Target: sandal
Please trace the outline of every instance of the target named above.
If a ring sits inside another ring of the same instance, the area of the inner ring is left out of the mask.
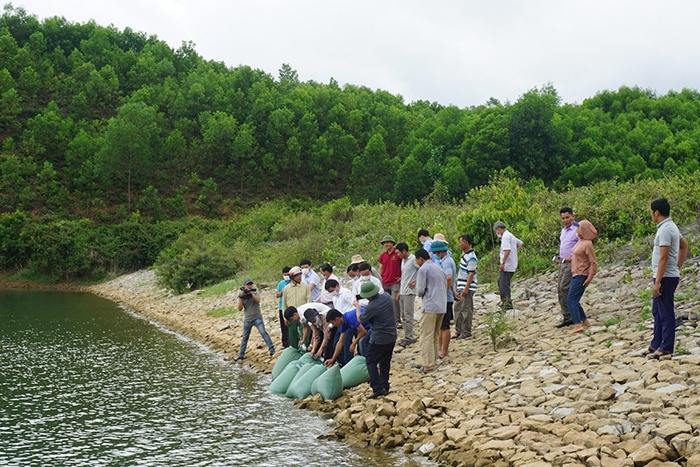
[[[647,357],[650,355],[655,353],[656,351],[657,350],[650,347],[642,353],[642,356]]]
[[[419,369],[419,373],[424,375],[433,371],[434,371],[434,368],[428,368],[422,367]]]
[[[667,356],[671,357],[669,356],[673,353],[659,349],[653,353],[649,354],[647,358],[652,359],[659,360]]]

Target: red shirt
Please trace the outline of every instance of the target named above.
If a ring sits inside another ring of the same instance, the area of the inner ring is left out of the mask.
[[[383,252],[380,256],[378,261],[382,266],[382,283],[385,285],[399,284],[401,279],[401,268],[402,260],[397,250],[393,249],[391,253]]]

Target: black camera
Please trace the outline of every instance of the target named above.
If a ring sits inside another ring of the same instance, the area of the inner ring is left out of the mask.
[[[238,296],[238,298],[243,299],[248,299],[252,297],[253,293],[257,289],[248,289],[245,287],[240,287],[240,292]]]

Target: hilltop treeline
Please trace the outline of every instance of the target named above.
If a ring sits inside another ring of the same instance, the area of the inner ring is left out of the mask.
[[[57,17],[41,20],[7,4],[0,20],[0,212],[29,211],[35,214],[52,213],[67,217],[126,219],[131,211],[152,219],[174,219],[194,214],[210,217],[229,214],[240,204],[285,196],[324,200],[347,196],[353,201],[410,203],[432,194],[442,200],[461,199],[472,188],[484,185],[495,172],[510,166],[522,180],[537,179],[552,187],[580,186],[615,178],[621,181],[697,171],[700,166],[700,93],[687,89],[658,97],[652,90],[624,87],[614,91],[603,91],[578,105],[563,104],[551,84],[527,91],[514,103],[491,100],[483,105],[465,109],[422,101],[405,103],[401,96],[352,84],[302,82],[294,69],[284,63],[276,76],[245,66],[232,67],[200,57],[191,43],[183,43],[176,51],[159,39],[127,28],[122,31],[90,22],[81,25]]]

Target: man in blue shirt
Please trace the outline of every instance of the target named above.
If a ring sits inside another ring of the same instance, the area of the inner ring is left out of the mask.
[[[333,356],[323,363],[328,367],[332,366],[337,361],[342,365],[346,364],[353,357],[356,346],[360,343],[361,353],[362,355],[362,349],[366,349],[366,345],[361,344],[363,338],[367,332],[366,327],[358,320],[356,309],[343,313],[336,309],[330,309],[326,316],[326,321],[337,328],[335,350]]]
[[[282,337],[282,344],[283,348],[287,348],[289,345],[289,330],[285,320],[283,312],[282,295],[283,295],[282,291],[286,285],[288,285],[291,281],[289,274],[291,267],[285,266],[282,271],[283,275],[283,279],[279,281],[277,287],[275,296],[279,298],[278,309],[279,318]]]

